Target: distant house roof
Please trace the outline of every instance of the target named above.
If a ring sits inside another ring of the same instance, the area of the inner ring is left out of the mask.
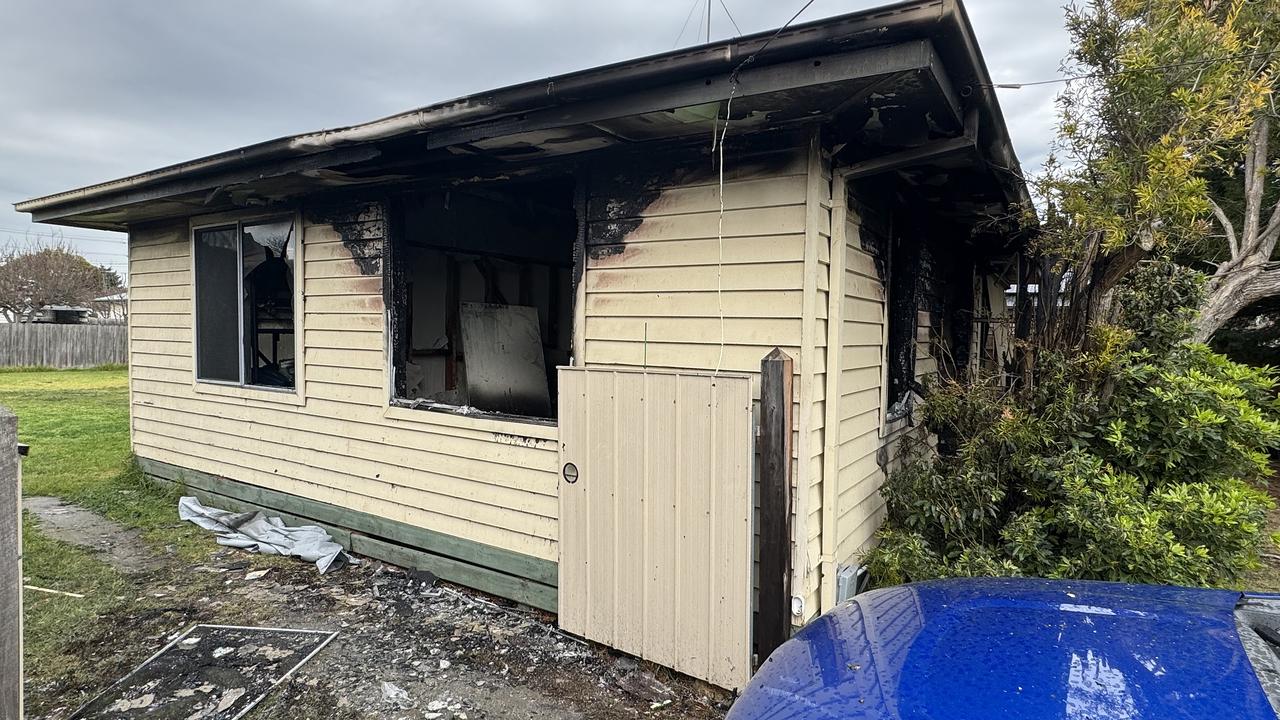
[[[909,169],[926,200],[937,197],[946,211],[981,219],[1029,199],[993,88],[965,10],[959,0],[912,0],[878,8],[515,85],[436,104],[359,125],[284,137],[103,183],[17,203],[15,207],[39,222],[117,230],[139,222],[276,202],[329,188],[385,184],[428,174],[468,174],[478,165],[511,168],[541,159],[659,139],[709,137],[725,101],[732,98],[731,135],[823,119],[848,138],[834,138],[852,162],[883,156],[909,160],[924,145],[944,140],[951,144]]]

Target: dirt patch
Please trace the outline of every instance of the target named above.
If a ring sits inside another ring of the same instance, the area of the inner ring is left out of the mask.
[[[35,496],[23,498],[23,508],[34,517],[43,533],[54,539],[101,553],[105,561],[124,573],[137,573],[157,569],[163,562],[148,550],[139,532],[128,529],[100,515],[54,497]]]

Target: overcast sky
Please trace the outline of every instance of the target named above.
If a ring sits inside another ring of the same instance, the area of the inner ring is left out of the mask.
[[[473,0],[459,3],[428,0],[222,0],[203,2],[132,0],[2,0],[0,22],[0,241],[51,232],[12,210],[13,202],[95,183],[280,136],[360,122],[474,92],[672,49],[695,0]],[[1059,0],[967,0],[968,9],[994,82],[1032,81],[1055,77],[1067,45]],[[1032,172],[1042,161],[1053,127],[1055,85],[1000,91],[1000,99],[1023,167]],[[778,27],[803,4],[803,0],[724,0],[743,34]],[[93,262],[124,268],[123,235],[68,228],[63,235]],[[816,0],[800,20],[811,20],[884,4],[884,0]],[[699,4],[678,44],[685,47],[705,39],[705,12]],[[714,40],[739,35],[716,0],[710,34]]]

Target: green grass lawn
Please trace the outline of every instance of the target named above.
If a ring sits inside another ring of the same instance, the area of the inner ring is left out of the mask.
[[[150,484],[132,462],[130,453],[127,373],[121,368],[81,370],[55,370],[29,369],[0,372],[0,403],[15,412],[19,419],[19,440],[30,445],[30,454],[23,462],[23,492],[24,496],[53,495],[98,512],[122,524],[143,530],[151,539],[168,544],[179,542],[187,550],[194,532],[174,532],[189,527],[176,520],[176,491]]]
[[[197,529],[176,519],[176,490],[149,484],[130,460],[126,371],[120,368],[87,370],[0,370],[0,403],[19,415],[19,440],[30,445],[30,455],[23,460],[23,495],[53,495],[94,510],[125,525],[143,530],[145,540],[162,552],[170,548],[179,555],[207,553],[209,544]],[[31,591],[24,592],[25,650],[28,675],[38,687],[42,680],[77,672],[83,662],[82,641],[93,624],[137,602],[141,580],[123,575],[92,552],[44,536],[30,519],[24,521],[24,575],[26,584],[83,594],[85,598],[72,598]]]

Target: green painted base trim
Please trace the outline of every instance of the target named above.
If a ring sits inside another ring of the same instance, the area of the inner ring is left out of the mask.
[[[556,612],[558,596],[556,588],[500,573],[490,569],[391,543],[364,535],[354,534],[352,540],[354,553],[379,559],[398,566],[430,571],[437,576],[458,584],[484,591],[537,608]]]
[[[557,567],[556,563],[361,512],[144,458],[137,458],[141,468],[154,479],[184,486],[200,500],[213,506],[238,511],[264,510],[279,516],[288,524],[313,524],[325,528],[339,544],[350,551],[402,566],[428,570],[443,579],[552,612],[557,610]]]

